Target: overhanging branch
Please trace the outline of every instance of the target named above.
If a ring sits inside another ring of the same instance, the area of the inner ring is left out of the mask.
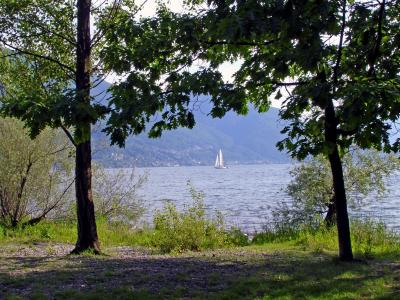
[[[7,47],[21,54],[27,55],[30,56],[49,61],[56,64],[62,68],[66,71],[67,71],[73,74],[69,74],[67,73],[70,78],[74,79],[75,71],[73,68],[63,63],[56,59],[49,56],[44,55],[37,53],[32,52],[22,49],[19,48],[8,43],[3,40],[0,40],[0,42],[4,44]]]

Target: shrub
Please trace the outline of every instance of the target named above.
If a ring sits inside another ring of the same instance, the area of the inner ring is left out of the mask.
[[[37,223],[52,214],[58,215],[58,211],[62,209],[73,181],[70,177],[72,160],[69,155],[71,145],[62,132],[50,129],[45,129],[33,140],[28,136],[28,132],[23,126],[22,122],[14,119],[6,118],[0,118],[0,222],[6,227],[16,227],[22,224],[24,226]]]
[[[353,244],[354,249],[357,254],[366,258],[370,258],[377,254],[383,253],[396,252],[400,251],[400,238],[398,234],[387,228],[385,224],[381,222],[377,222],[373,220],[369,219],[357,219],[352,221],[351,228],[351,233]]]
[[[138,196],[137,191],[147,182],[147,174],[141,175],[137,175],[134,168],[130,169],[131,170],[124,169],[108,171],[98,163],[94,168],[93,191],[93,196],[95,207],[96,218],[102,218],[110,222],[116,223],[121,222],[129,225],[135,228],[145,211],[143,200]]]
[[[195,251],[199,251],[204,249],[222,247],[230,244],[228,234],[224,228],[223,216],[218,212],[214,219],[207,218],[204,203],[204,194],[195,190],[191,185],[190,190],[193,201],[192,206],[186,207],[183,212],[178,211],[175,205],[171,202],[166,202],[163,210],[157,211],[154,216],[154,222],[155,230],[151,241],[151,245],[158,248],[162,253],[176,252],[180,252],[188,250]]]
[[[307,162],[296,166],[290,173],[294,177],[285,190],[292,199],[290,205],[283,203],[274,212],[274,216],[280,224],[290,224],[297,226],[304,224],[317,228],[324,220],[326,225],[332,225],[336,223],[335,215],[336,211],[334,198],[332,177],[329,162],[322,156],[318,156],[311,159]],[[354,148],[353,151],[344,155],[343,160],[343,164],[346,193],[350,207],[354,208],[358,208],[366,203],[368,195],[373,194],[377,200],[387,193],[385,182],[386,177],[392,174],[400,169],[400,163],[397,157],[392,154],[383,154],[375,150],[368,150],[362,151]]]
[[[239,246],[246,246],[250,244],[249,238],[247,234],[246,234],[238,228],[234,227],[227,232],[227,235],[228,243],[232,245]]]

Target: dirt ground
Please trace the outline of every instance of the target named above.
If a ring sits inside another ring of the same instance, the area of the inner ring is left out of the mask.
[[[188,299],[196,298],[201,299],[315,299],[370,298],[381,297],[390,299],[400,297],[400,263],[391,261],[379,261],[364,262],[351,265],[339,264],[332,255],[293,251],[268,251],[262,248],[242,248],[175,255],[154,255],[146,249],[123,247],[105,249],[106,255],[98,256],[74,256],[68,255],[73,245],[39,243],[27,245],[8,245],[0,247],[0,299],[163,299],[167,298]]]
[[[237,251],[233,254],[225,251],[183,254],[178,256],[158,255],[153,255],[144,249],[134,249],[126,247],[109,248],[104,256],[74,256],[68,255],[73,245],[53,244],[43,244],[29,245],[14,245],[0,248],[0,294],[7,295],[11,294],[28,297],[38,291],[52,298],[56,294],[67,290],[80,291],[87,291],[100,288],[107,290],[123,287],[133,290],[147,290],[154,294],[165,293],[171,291],[180,290],[182,296],[189,296],[194,293],[215,292],[223,290],[240,277],[247,277],[265,267],[267,254],[261,253],[255,253],[251,254]]]

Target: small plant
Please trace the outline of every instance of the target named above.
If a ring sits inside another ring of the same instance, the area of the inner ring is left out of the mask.
[[[40,230],[40,237],[44,239],[51,239],[52,237],[50,230],[50,228],[48,227],[41,227]]]
[[[218,212],[214,219],[207,218],[204,203],[204,194],[197,191],[189,184],[191,194],[193,201],[192,206],[188,206],[182,212],[178,211],[175,205],[171,202],[166,202],[163,210],[155,212],[154,221],[155,229],[151,243],[151,245],[159,249],[162,253],[176,252],[180,252],[188,250],[195,251],[199,251],[204,249],[222,247],[229,244],[228,234],[224,228],[223,216]]]
[[[255,233],[251,242],[251,243],[259,245],[269,243],[278,243],[293,240],[299,239],[300,227],[296,227],[292,226],[283,222],[278,222],[276,223],[263,226],[263,231]]]
[[[246,234],[238,228],[234,227],[227,232],[228,236],[228,240],[230,244],[237,246],[246,246],[250,243],[248,235]]]

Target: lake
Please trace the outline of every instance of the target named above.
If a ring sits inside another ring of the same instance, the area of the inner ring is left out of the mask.
[[[228,224],[237,226],[247,232],[260,231],[264,225],[272,221],[271,210],[281,202],[291,203],[290,197],[283,191],[291,179],[289,172],[294,166],[293,164],[267,164],[263,165],[233,165],[226,169],[216,169],[212,166],[191,166],[144,168],[137,168],[137,174],[148,173],[148,182],[137,192],[147,205],[146,219],[149,221],[155,209],[162,208],[166,199],[173,201],[180,209],[192,202],[188,185],[188,180],[198,190],[205,194],[205,204],[210,214],[217,210],[222,212]],[[364,215],[384,221],[391,228],[400,230],[400,189],[397,184],[398,175],[387,179],[387,185],[390,191],[384,198],[377,201],[373,201],[358,211],[351,211],[351,215]]]

